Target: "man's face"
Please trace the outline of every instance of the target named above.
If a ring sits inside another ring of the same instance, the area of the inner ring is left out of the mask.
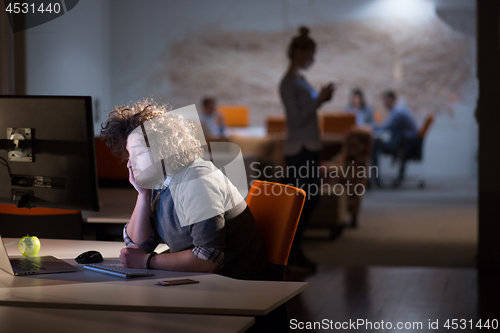
[[[132,170],[136,183],[141,187],[151,189],[155,188],[163,182],[165,177],[164,176],[160,161],[153,161],[152,155],[147,147],[142,133],[137,132],[133,132],[128,136],[127,141],[126,148],[129,154],[129,158],[126,166]]]
[[[388,109],[386,110],[390,110],[394,107],[395,103],[395,99],[389,96],[383,96],[383,100],[384,106]]]
[[[149,167],[152,163],[149,152],[148,148],[146,147],[144,138],[140,135],[136,133],[132,133],[128,136],[127,141],[126,148],[129,154],[129,159],[127,165],[128,168],[131,168],[134,175],[138,174]]]

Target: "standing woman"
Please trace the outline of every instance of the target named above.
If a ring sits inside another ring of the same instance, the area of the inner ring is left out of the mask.
[[[311,214],[319,200],[318,194],[312,195],[319,192],[320,181],[318,176],[319,152],[321,147],[320,134],[317,111],[322,103],[331,99],[334,89],[333,82],[323,87],[319,94],[315,91],[301,74],[301,70],[306,70],[313,64],[316,44],[308,35],[310,30],[305,27],[300,27],[298,36],[293,38],[288,49],[289,67],[280,84],[280,93],[286,112],[287,135],[284,149],[285,159],[288,166],[289,183],[306,191],[307,195],[290,254],[289,265],[309,270],[314,269],[316,265],[310,261],[304,256],[300,245],[303,233],[308,223]],[[304,178],[304,169],[308,170]]]

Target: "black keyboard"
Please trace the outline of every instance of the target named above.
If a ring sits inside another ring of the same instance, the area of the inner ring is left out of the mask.
[[[11,259],[10,261],[13,269],[19,271],[34,271],[45,270],[45,268],[34,262],[30,260],[26,259]]]

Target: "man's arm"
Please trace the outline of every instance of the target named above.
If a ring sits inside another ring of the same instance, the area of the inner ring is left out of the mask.
[[[127,226],[126,231],[133,243],[140,245],[147,241],[151,235],[152,229],[150,222],[150,211],[151,193],[147,194],[139,194],[136,203],[133,213]]]
[[[154,269],[158,269],[174,271],[197,272],[203,272],[216,273],[220,270],[220,266],[212,261],[200,259],[195,256],[192,250],[184,250],[184,251],[173,253],[166,253],[157,255],[152,258],[150,265],[150,267]]]
[[[150,222],[151,190],[142,188],[137,185],[131,168],[129,168],[129,180],[130,182],[138,192],[138,196],[134,210],[129,222],[126,228],[126,232],[132,241],[134,243],[138,245],[142,244],[148,240],[152,233],[152,228]]]
[[[155,255],[150,262],[150,267],[154,269],[190,272],[203,272],[216,273],[220,270],[220,265],[214,262],[197,258],[191,249],[186,250],[174,253],[166,253]],[[149,256],[143,249],[135,247],[129,247],[121,250],[120,255],[120,260],[124,267],[133,268],[146,268],[146,263]]]

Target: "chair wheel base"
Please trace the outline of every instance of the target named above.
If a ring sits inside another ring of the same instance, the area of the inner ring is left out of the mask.
[[[420,188],[424,188],[425,186],[425,180],[422,176],[418,176],[415,180],[415,184]]]
[[[352,214],[351,215],[351,219],[349,223],[346,223],[342,225],[342,228],[345,228],[356,229],[358,225],[357,224],[357,215],[358,214],[354,213]]]
[[[344,226],[342,225],[337,225],[337,226],[330,228],[330,240],[334,240],[341,236],[342,232],[343,232]]]

